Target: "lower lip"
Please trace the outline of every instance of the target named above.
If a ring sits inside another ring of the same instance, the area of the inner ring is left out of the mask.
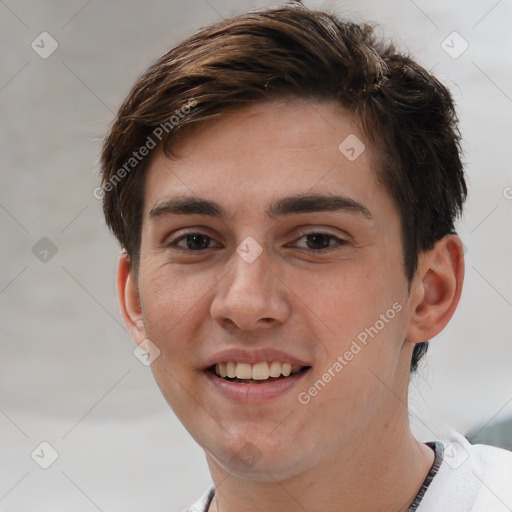
[[[266,383],[256,384],[248,384],[232,382],[216,376],[212,372],[208,371],[204,372],[208,380],[214,387],[218,391],[226,397],[232,400],[245,403],[250,402],[260,402],[272,399],[283,395],[289,391],[299,383],[306,375],[310,369],[309,369],[293,375]]]

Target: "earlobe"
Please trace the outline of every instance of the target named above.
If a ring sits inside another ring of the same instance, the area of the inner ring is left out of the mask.
[[[129,330],[137,344],[141,344],[146,337],[145,332],[139,293],[137,284],[131,270],[131,266],[129,257],[125,251],[120,256],[118,261],[117,284],[118,298],[122,314],[125,324]]]
[[[448,235],[436,243],[433,249],[424,254],[418,269],[416,283],[411,293],[410,318],[406,339],[412,342],[421,342],[429,340],[441,332],[452,317],[458,304],[461,294],[464,276],[464,260],[462,243],[458,235]]]

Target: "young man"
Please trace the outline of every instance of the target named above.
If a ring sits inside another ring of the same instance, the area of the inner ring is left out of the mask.
[[[469,445],[462,436],[423,444],[411,434],[407,406],[408,380],[426,349],[426,343],[446,326],[458,304],[464,275],[462,243],[454,231],[454,221],[461,210],[466,194],[454,108],[449,91],[415,62],[376,38],[369,26],[360,26],[296,5],[243,14],[204,29],[163,56],[144,73],[125,100],[104,143],[102,158],[104,212],[108,223],[124,249],[118,264],[118,290],[123,317],[136,342],[148,352],[154,376],[167,402],[205,452],[215,486],[189,511],[439,512],[512,510],[512,454],[495,448]]]

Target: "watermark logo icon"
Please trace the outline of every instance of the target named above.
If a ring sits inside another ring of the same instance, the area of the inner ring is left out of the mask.
[[[59,455],[57,451],[49,442],[43,441],[31,452],[31,458],[43,469],[47,469],[58,459]]]
[[[351,162],[356,160],[365,150],[365,144],[354,134],[350,134],[339,144],[338,148],[341,153]]]
[[[248,263],[251,263],[255,261],[263,251],[263,249],[259,243],[252,237],[247,237],[240,243],[236,250],[236,251],[241,258]]]
[[[58,250],[57,246],[47,237],[42,237],[32,248],[32,252],[42,263],[46,263],[55,256]]]
[[[41,58],[46,59],[50,57],[57,49],[59,45],[57,41],[47,32],[42,32],[32,41],[31,46],[32,48]]]
[[[453,469],[457,469],[459,467],[468,459],[469,455],[466,449],[462,445],[455,441],[456,442],[452,442],[445,447],[444,455],[444,459],[447,465]]]
[[[145,366],[149,366],[160,356],[161,352],[159,348],[149,339],[145,339],[142,343],[135,348],[133,352],[135,357]]]
[[[258,448],[252,443],[248,442],[243,447],[237,455],[237,459],[249,468],[253,467],[261,458],[262,454]]]
[[[441,42],[441,48],[453,59],[457,59],[469,48],[469,43],[462,37],[460,33],[453,31]]]

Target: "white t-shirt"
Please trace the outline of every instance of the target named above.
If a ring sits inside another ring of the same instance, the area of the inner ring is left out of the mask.
[[[483,445],[471,445],[463,435],[453,431],[448,437],[440,442],[427,443],[435,448],[436,454],[434,463],[417,496],[406,512],[512,512],[512,452],[499,448]],[[200,500],[186,510],[186,512],[207,512],[215,492],[213,486]]]
[[[444,448],[443,462],[415,512],[512,512],[512,452],[502,449],[485,445],[471,445],[461,434],[454,432],[443,442]]]

